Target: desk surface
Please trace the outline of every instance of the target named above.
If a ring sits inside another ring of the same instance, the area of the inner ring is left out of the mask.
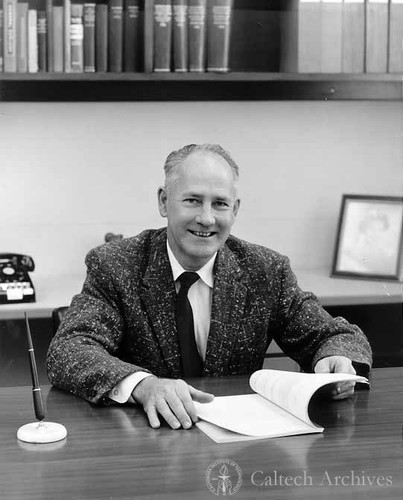
[[[324,306],[390,303],[401,303],[403,299],[403,284],[391,281],[369,280],[363,280],[329,277],[327,272],[323,271],[295,271],[302,289],[315,293]],[[54,276],[48,277],[32,273],[32,278],[36,291],[37,299],[36,303],[18,304],[0,304],[0,319],[15,319],[24,317],[24,311],[28,311],[30,317],[50,317],[52,310],[60,306],[69,305],[73,296],[80,292],[85,276]]]
[[[238,443],[216,444],[197,429],[174,431],[166,427],[156,430],[149,428],[142,410],[133,406],[98,408],[61,391],[43,387],[48,409],[48,420],[59,421],[67,427],[69,434],[66,440],[52,445],[29,445],[19,442],[14,435],[18,427],[32,420],[31,389],[27,387],[0,388],[1,413],[0,428],[0,497],[8,500],[119,499],[211,499],[215,497],[206,487],[205,474],[210,464],[219,459],[228,459],[236,462],[242,470],[242,486],[234,498],[245,499],[274,498],[344,499],[373,498],[401,499],[403,487],[402,416],[403,412],[403,368],[374,369],[371,391],[358,391],[353,399],[337,402],[322,402],[314,405],[312,415],[317,422],[325,426],[324,434],[296,436]],[[246,377],[196,380],[193,385],[220,395],[250,392]],[[266,475],[272,485],[260,486]]]

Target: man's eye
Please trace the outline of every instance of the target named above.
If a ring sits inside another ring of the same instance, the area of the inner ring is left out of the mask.
[[[215,203],[216,207],[221,208],[227,208],[229,207],[228,203],[222,201],[218,201]]]
[[[191,204],[195,204],[197,203],[197,199],[193,198],[188,198],[184,200],[186,202],[184,203]]]

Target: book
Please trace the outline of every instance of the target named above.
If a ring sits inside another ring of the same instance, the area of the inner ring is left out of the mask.
[[[342,31],[342,73],[364,73],[365,37],[365,0],[344,0],[343,8]]]
[[[173,67],[175,72],[188,72],[188,4],[187,0],[173,0]]]
[[[365,71],[369,73],[387,73],[388,35],[388,0],[367,0],[366,9],[366,60]]]
[[[3,62],[4,72],[17,72],[17,22],[16,24],[17,16],[17,0],[3,0],[3,52],[4,50]]]
[[[284,72],[309,73],[320,73],[322,69],[321,45],[322,41],[322,23],[321,18],[322,12],[320,0],[293,0],[289,9],[285,11],[282,17],[280,70]]]
[[[54,56],[53,52],[54,48],[53,37],[54,32],[53,23],[53,0],[46,0],[46,4],[47,26],[47,72],[54,72]]]
[[[38,53],[38,72],[46,72],[47,68],[47,15],[45,10],[39,10],[37,13],[37,31]]]
[[[26,73],[28,70],[28,2],[18,2],[17,5],[17,72],[21,72]]]
[[[3,29],[4,26],[3,21],[3,13],[2,4],[0,4],[0,50],[0,72],[3,72],[3,60],[4,62],[3,55],[3,38],[4,34]]]
[[[154,5],[154,57],[153,72],[169,72],[171,68],[172,29],[172,0],[155,0]]]
[[[83,47],[84,43],[83,14],[83,4],[71,4],[71,15],[70,34],[71,68],[71,72],[84,72],[84,60]]]
[[[143,68],[145,73],[149,73],[153,71],[154,47],[154,0],[145,0],[144,9],[144,57],[143,55],[144,61]]]
[[[38,45],[37,22],[37,9],[29,9],[28,14],[28,72],[33,73],[38,72]]]
[[[140,47],[141,49],[140,36],[141,32],[140,27],[140,9],[139,0],[126,0],[126,7],[124,13],[124,72],[136,72],[140,70]]]
[[[342,73],[342,26],[343,0],[321,0],[321,17],[322,25],[320,30],[321,36],[321,73]]]
[[[95,38],[96,48],[96,72],[107,72],[108,66],[108,5],[105,3],[97,3],[96,6]]]
[[[109,71],[114,72],[122,72],[123,66],[123,0],[110,0],[109,5],[109,34],[108,38],[109,44]]]
[[[303,434],[319,433],[323,432],[324,428],[313,423],[310,419],[308,411],[309,404],[314,394],[325,385],[348,381],[368,383],[367,378],[355,375],[336,373],[301,373],[267,369],[255,371],[251,376],[249,382],[254,394],[231,396],[215,397],[212,402],[204,404],[194,402],[199,420],[195,425],[217,443],[270,438]]]
[[[189,0],[188,9],[188,40],[189,62],[189,71],[194,72],[205,72],[205,63],[207,20],[207,0]]]
[[[70,35],[71,13],[71,0],[63,0],[64,18],[64,71],[67,73],[71,71],[71,48]]]
[[[53,17],[53,38],[53,72],[64,72],[64,10],[63,6],[55,5],[54,4],[52,13]]]
[[[84,72],[95,72],[96,68],[95,63],[95,15],[96,3],[84,3],[83,10],[83,18],[84,40]]]
[[[391,73],[403,73],[403,0],[390,0],[389,33],[389,50],[388,71]]]
[[[230,41],[231,28],[233,5],[233,0],[212,0],[209,4],[207,22],[207,71],[214,72],[228,72],[230,68],[229,65]]]

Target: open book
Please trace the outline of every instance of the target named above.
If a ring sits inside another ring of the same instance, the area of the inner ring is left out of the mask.
[[[355,375],[336,373],[326,373],[316,374],[264,369],[255,372],[251,375],[249,383],[255,394],[217,397],[210,403],[203,404],[195,402],[197,412],[200,420],[196,425],[217,443],[267,438],[303,434],[323,432],[323,428],[312,423],[308,414],[308,406],[312,397],[317,390],[326,385],[346,381],[368,383],[367,378]]]

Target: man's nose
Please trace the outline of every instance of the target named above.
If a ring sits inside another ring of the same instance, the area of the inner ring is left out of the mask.
[[[207,204],[206,204],[202,206],[201,207],[199,213],[197,214],[195,219],[197,223],[207,226],[213,225],[215,222],[215,218],[212,209],[211,205]]]

